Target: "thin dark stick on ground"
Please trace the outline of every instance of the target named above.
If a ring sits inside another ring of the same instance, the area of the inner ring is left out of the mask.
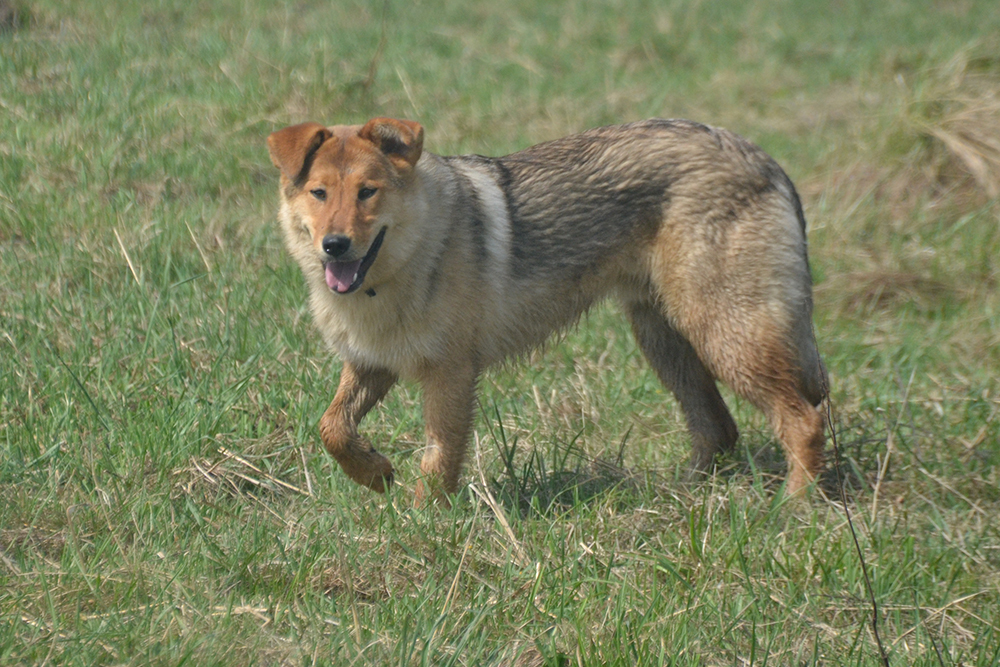
[[[835,456],[835,468],[842,505],[862,570],[866,590],[872,610],[871,619],[871,628],[878,650],[881,664],[885,667],[890,667],[890,663],[879,632],[879,613],[877,601],[873,590],[867,566],[852,519],[847,500],[845,481],[840,473],[841,457],[834,418],[834,411],[829,388],[828,377],[824,373],[824,392],[826,396],[826,417],[830,430]]]

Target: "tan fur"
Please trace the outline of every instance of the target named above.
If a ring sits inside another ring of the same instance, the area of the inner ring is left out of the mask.
[[[324,127],[313,122],[279,130],[267,138],[272,159],[281,172],[281,218],[286,244],[304,272],[318,329],[344,361],[340,387],[320,426],[324,443],[352,479],[381,492],[392,479],[392,465],[357,434],[357,424],[400,377],[417,381],[423,389],[427,444],[420,467],[432,494],[456,492],[471,426],[477,379],[484,368],[543,343],[553,332],[571,325],[594,303],[609,295],[621,302],[642,350],[663,383],[677,395],[692,435],[694,470],[710,470],[717,453],[732,448],[739,432],[715,384],[721,380],[766,413],[789,461],[788,489],[794,493],[806,488],[821,468],[824,423],[816,407],[823,396],[824,372],[811,330],[811,287],[801,206],[791,181],[763,151],[730,132],[683,121],[651,121],[592,130],[500,158],[472,156],[441,157],[423,152],[423,128],[411,121],[377,118],[362,126]]]

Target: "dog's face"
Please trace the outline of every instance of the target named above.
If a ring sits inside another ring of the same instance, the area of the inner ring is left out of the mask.
[[[323,265],[327,286],[336,294],[349,294],[361,287],[369,268],[374,264],[385,235],[390,232],[392,216],[386,214],[395,191],[403,190],[411,180],[413,169],[422,152],[423,130],[419,123],[377,117],[363,126],[338,126],[327,128],[316,123],[296,125],[272,133],[267,139],[272,161],[281,170],[281,195],[296,228],[292,231],[308,238],[318,263]]]

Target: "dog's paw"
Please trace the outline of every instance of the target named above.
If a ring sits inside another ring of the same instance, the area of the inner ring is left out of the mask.
[[[345,472],[352,480],[377,492],[384,493],[394,482],[394,468],[388,459],[371,447],[368,451],[358,452],[352,452],[351,456],[343,458],[338,461]]]
[[[417,481],[415,489],[414,502],[414,507],[422,507],[427,505],[430,500],[436,504],[447,509],[451,508],[451,502],[447,494],[442,490],[441,485],[436,483],[432,480],[425,481],[422,479]]]

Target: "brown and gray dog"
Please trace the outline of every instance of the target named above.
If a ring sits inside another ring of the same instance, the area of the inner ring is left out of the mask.
[[[709,471],[717,453],[733,448],[739,432],[715,384],[719,379],[766,414],[788,459],[787,491],[800,493],[820,471],[825,429],[818,406],[824,395],[824,371],[812,330],[812,300],[804,217],[794,185],[764,151],[730,132],[683,120],[651,120],[595,129],[498,158],[475,156],[445,157],[423,152],[423,128],[416,122],[376,117],[363,126],[292,125],[268,136],[271,159],[280,170],[281,221],[287,246],[299,263],[309,287],[315,324],[343,361],[339,388],[319,427],[324,445],[353,480],[381,492],[393,481],[393,466],[358,433],[358,424],[402,376],[422,385],[426,441],[417,496],[457,491],[473,418],[477,381],[484,368],[541,344],[607,295],[618,301],[629,319],[639,346],[659,377],[679,400],[692,438],[692,468]]]

